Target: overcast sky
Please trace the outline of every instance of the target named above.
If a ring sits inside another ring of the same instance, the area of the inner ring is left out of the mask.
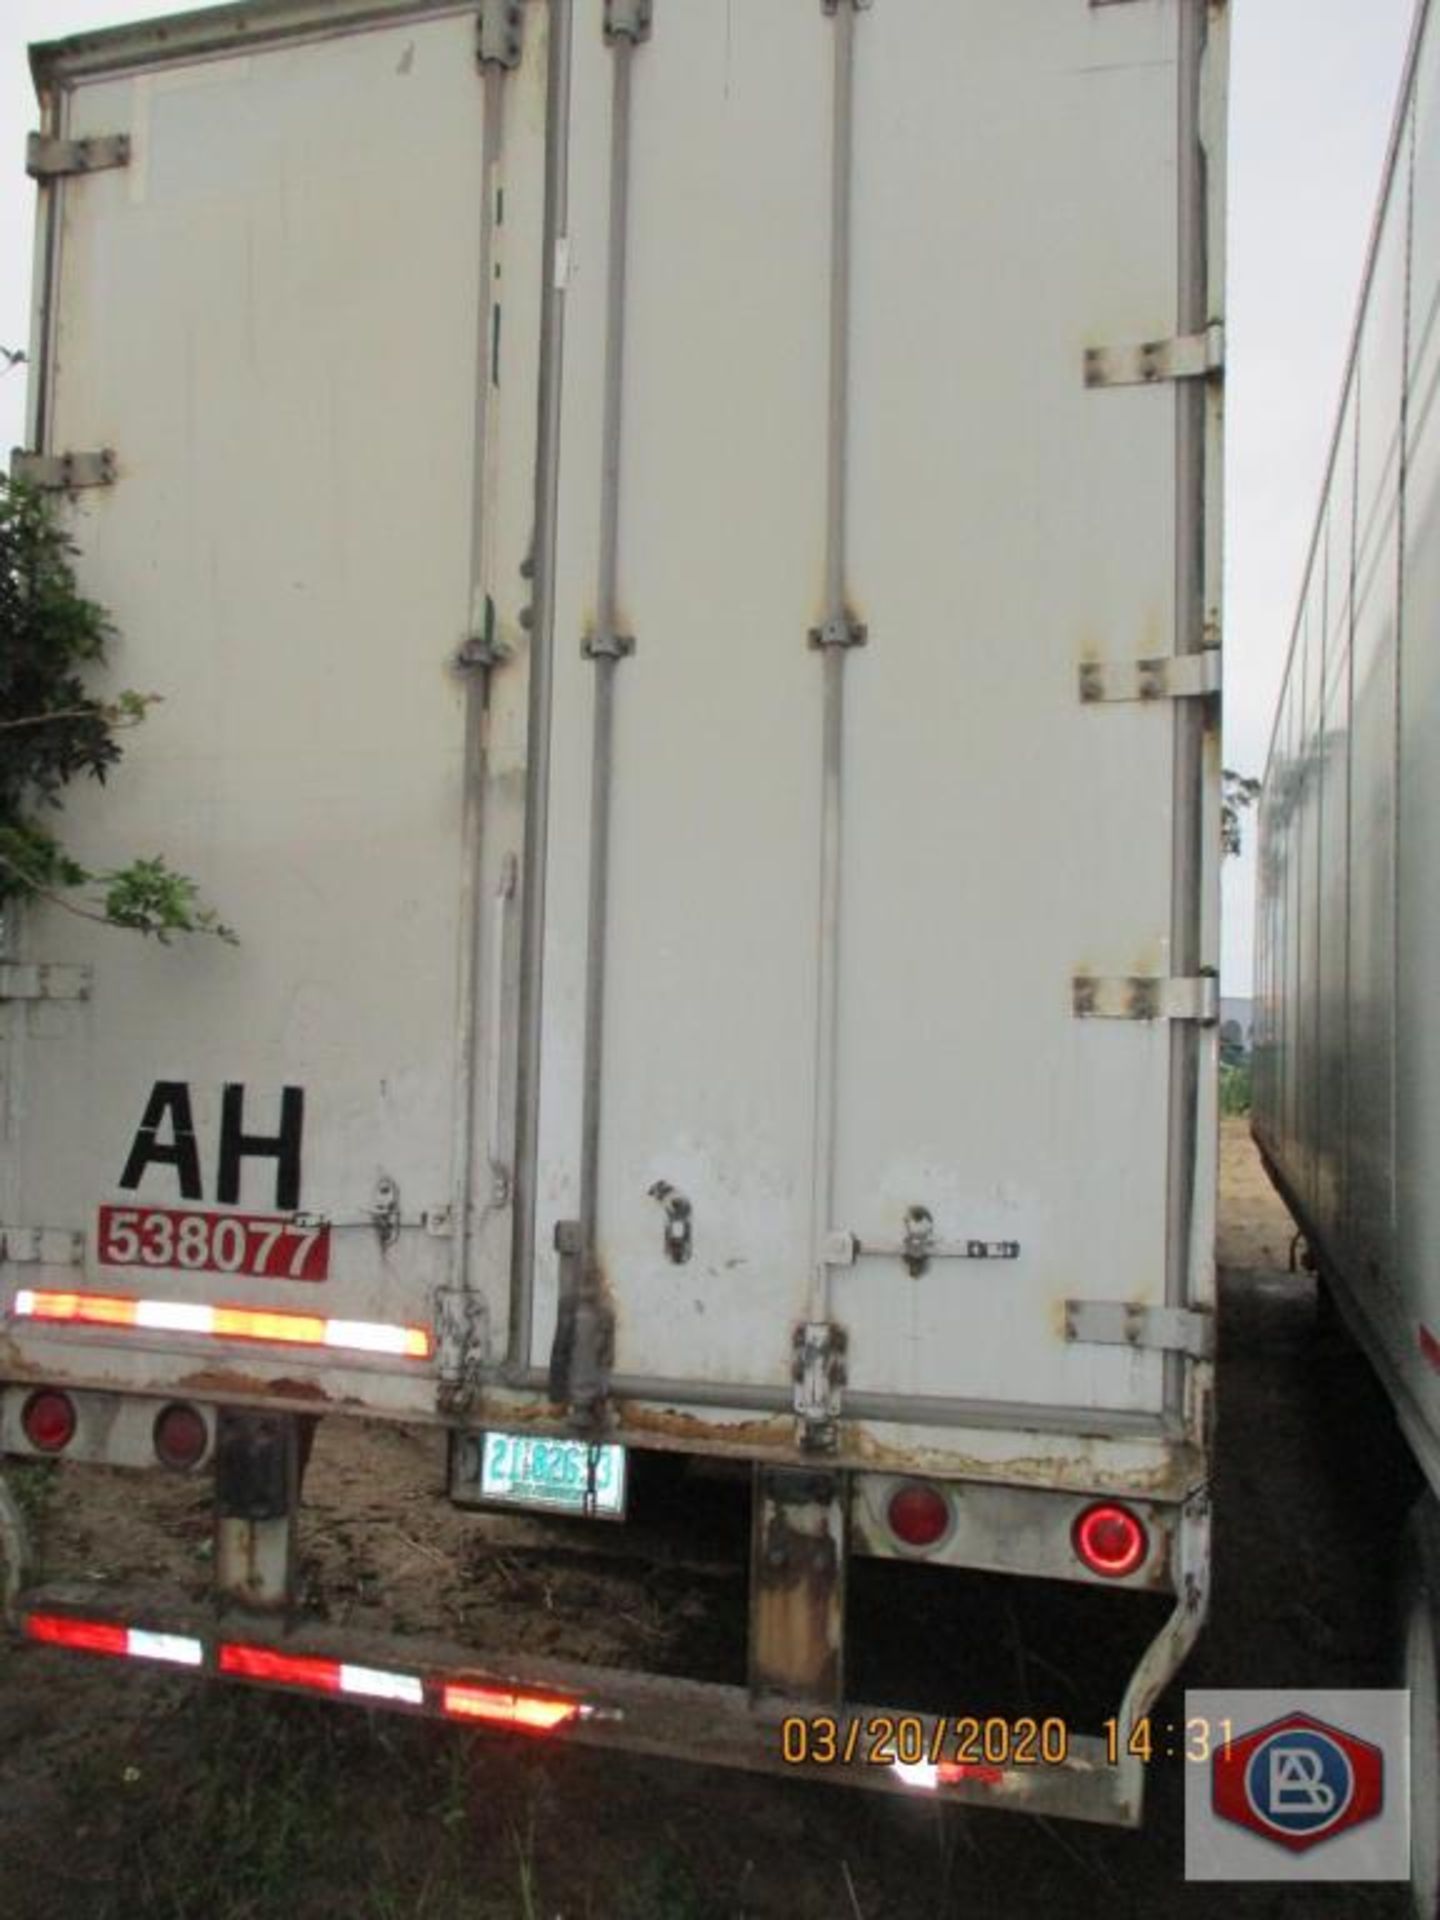
[[[1315,512],[1415,0],[1233,0],[1231,73],[1226,646],[1226,761],[1245,772],[1261,772],[1303,566]],[[27,344],[33,191],[23,172],[23,135],[35,123],[24,44],[160,11],[131,0],[4,0],[0,50],[0,346]],[[1230,995],[1250,992],[1253,862],[1227,862],[1224,988]],[[23,439],[23,374],[0,374],[0,446]]]

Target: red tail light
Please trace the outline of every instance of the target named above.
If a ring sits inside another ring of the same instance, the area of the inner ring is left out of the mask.
[[[1072,1536],[1074,1548],[1081,1561],[1095,1573],[1108,1578],[1122,1578],[1136,1571],[1145,1559],[1149,1549],[1148,1537],[1142,1522],[1126,1508],[1117,1505],[1101,1504],[1086,1509],[1076,1521]]]
[[[44,1453],[59,1453],[69,1445],[76,1431],[77,1418],[74,1404],[68,1395],[56,1389],[40,1389],[29,1396],[22,1409],[21,1424],[26,1437],[34,1448]]]
[[[181,1403],[171,1403],[156,1416],[153,1429],[153,1443],[157,1458],[164,1466],[177,1470],[187,1470],[198,1464],[205,1454],[209,1443],[208,1431],[204,1418],[194,1407]]]
[[[935,1486],[919,1482],[910,1482],[900,1487],[891,1495],[887,1510],[888,1523],[896,1538],[906,1545],[918,1549],[928,1548],[936,1544],[948,1530],[950,1523],[950,1508],[944,1496]]]

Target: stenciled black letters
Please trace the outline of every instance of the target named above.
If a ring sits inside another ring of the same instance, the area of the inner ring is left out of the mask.
[[[136,1190],[148,1166],[155,1164],[175,1167],[179,1177],[179,1197],[190,1202],[203,1199],[201,1174],[189,1087],[183,1082],[155,1082],[118,1185],[124,1190]],[[162,1144],[158,1137],[160,1128],[168,1117],[173,1135],[169,1144]]]
[[[240,1201],[240,1161],[247,1157],[269,1157],[277,1162],[275,1204],[278,1210],[293,1210],[299,1206],[301,1183],[301,1151],[304,1105],[304,1089],[288,1086],[282,1089],[279,1133],[275,1136],[247,1135],[243,1129],[244,1086],[229,1083],[223,1088],[216,1198],[220,1204],[234,1205]]]

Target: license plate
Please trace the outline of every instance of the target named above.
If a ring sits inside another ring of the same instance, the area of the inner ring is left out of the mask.
[[[625,1511],[626,1453],[622,1445],[491,1432],[484,1436],[481,1478],[481,1498],[512,1506],[620,1518]]]

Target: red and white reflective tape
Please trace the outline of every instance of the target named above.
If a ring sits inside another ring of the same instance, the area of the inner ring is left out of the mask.
[[[1005,1776],[1000,1767],[982,1763],[924,1761],[909,1763],[897,1760],[893,1764],[894,1775],[910,1786],[928,1791],[968,1781],[976,1781],[989,1786],[1001,1785]]]
[[[454,1720],[545,1734],[587,1717],[592,1709],[574,1698],[487,1683],[474,1677],[455,1678],[371,1667],[319,1655],[299,1654],[251,1643],[222,1641],[215,1648],[215,1669],[221,1676],[253,1683],[301,1689],[324,1695],[441,1713]],[[205,1665],[206,1645],[198,1638],[61,1615],[32,1612],[22,1616],[22,1631],[36,1642],[74,1650],[158,1661],[199,1669]]]
[[[192,1334],[252,1342],[293,1344],[418,1359],[429,1358],[434,1348],[430,1330],[418,1326],[350,1320],[278,1310],[72,1292],[21,1289],[15,1294],[13,1310],[15,1317],[53,1323]]]
[[[38,1642],[66,1648],[198,1668],[203,1664],[204,1644],[194,1637],[99,1622],[83,1621],[57,1615],[27,1614],[23,1620],[25,1635]]]
[[[272,1684],[301,1687],[318,1692],[419,1707],[425,1706],[425,1684],[419,1676],[355,1665],[321,1657],[284,1654],[272,1649],[239,1643],[222,1643],[218,1650],[218,1669],[224,1675]]]

